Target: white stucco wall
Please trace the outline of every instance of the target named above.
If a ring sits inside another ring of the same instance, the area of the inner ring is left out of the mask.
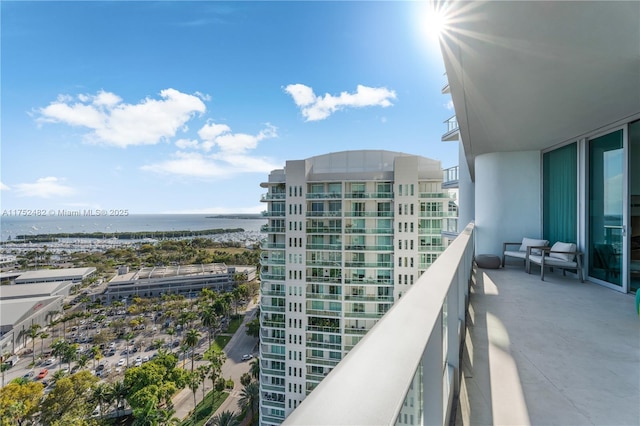
[[[475,220],[475,189],[474,184],[471,179],[463,144],[459,142],[459,158],[458,197],[459,201],[458,220],[458,232],[463,231],[468,224]]]
[[[523,237],[538,238],[542,235],[541,204],[541,155],[539,151],[522,151],[520,152],[504,152],[481,155],[475,158],[475,208],[476,238],[476,253],[501,255],[502,251],[502,242],[520,242]]]

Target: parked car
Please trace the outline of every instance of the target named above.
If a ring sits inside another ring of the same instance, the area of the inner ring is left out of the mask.
[[[118,361],[117,366],[124,366],[124,365],[126,362],[127,361],[123,358],[122,358]]]
[[[250,354],[244,354],[241,359],[243,360],[241,361],[246,361],[251,359],[254,357]]]
[[[38,373],[37,378],[39,380],[45,378],[48,374],[48,369],[44,368]]]

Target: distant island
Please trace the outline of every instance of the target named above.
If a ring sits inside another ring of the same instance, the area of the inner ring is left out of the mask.
[[[69,233],[43,234],[33,235],[19,235],[12,241],[16,243],[29,242],[55,242],[59,238],[79,238],[102,239],[114,238],[121,240],[131,240],[149,238],[169,238],[192,237],[221,234],[226,233],[236,233],[246,231],[242,228],[233,228],[229,229],[186,230],[156,231],[124,232],[111,233],[99,232],[81,233],[83,232]]]
[[[261,219],[263,218],[262,214],[221,214],[219,215],[205,216],[205,218],[210,219]]]

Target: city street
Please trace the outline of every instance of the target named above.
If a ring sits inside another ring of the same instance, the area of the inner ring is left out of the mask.
[[[234,382],[234,387],[229,396],[214,414],[225,411],[239,412],[238,402],[242,388],[240,381],[240,377],[245,373],[249,371],[251,361],[242,361],[241,357],[245,354],[250,354],[257,357],[257,347],[258,339],[247,335],[246,332],[246,323],[254,319],[257,312],[257,305],[251,302],[247,305],[246,312],[243,322],[232,338],[226,346],[224,351],[227,357],[226,361],[222,367],[222,376],[226,379],[232,379]],[[175,416],[181,419],[185,419],[193,408],[193,394],[191,390],[187,388],[182,390],[173,400],[176,411]],[[196,393],[196,399],[198,403],[202,400],[202,390],[200,387]],[[211,383],[210,380],[206,380],[204,385],[205,387],[205,392],[209,392]],[[195,365],[204,365],[207,361],[196,361]]]

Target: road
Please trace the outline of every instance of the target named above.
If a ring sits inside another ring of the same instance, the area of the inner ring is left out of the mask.
[[[237,331],[225,347],[224,351],[227,357],[226,361],[222,367],[222,376],[226,379],[232,379],[234,382],[234,388],[228,397],[215,414],[225,411],[239,412],[238,402],[243,385],[240,382],[240,377],[250,369],[250,361],[241,361],[242,355],[247,354],[257,355],[257,349],[258,339],[247,335],[246,332],[246,323],[254,319],[257,313],[257,305],[251,301],[247,307],[245,316],[243,322]],[[173,401],[176,412],[175,416],[181,419],[185,419],[194,408],[193,401],[193,393],[188,387],[180,392],[174,397]],[[196,402],[202,401],[202,388],[200,387],[196,393]],[[210,392],[211,380],[205,380],[205,392]],[[197,361],[195,365],[204,365],[207,361]]]

